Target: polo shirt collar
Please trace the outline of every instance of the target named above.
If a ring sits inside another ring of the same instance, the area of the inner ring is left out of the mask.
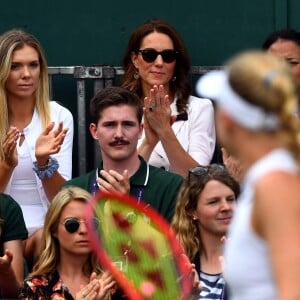
[[[148,181],[147,176],[150,174],[147,174],[148,168],[149,168],[146,162],[143,158],[142,156],[138,156],[140,161],[140,165],[138,169],[130,178],[130,185],[133,186],[146,186]],[[102,159],[99,163],[97,171],[98,170],[102,170],[103,168],[103,162]]]

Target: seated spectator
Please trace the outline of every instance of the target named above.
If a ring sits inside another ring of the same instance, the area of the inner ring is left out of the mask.
[[[76,185],[94,194],[99,189],[107,191],[117,191],[121,193],[129,193],[139,201],[143,201],[148,205],[157,210],[166,220],[171,221],[174,211],[177,195],[183,180],[181,176],[150,165],[138,154],[137,149],[138,140],[141,136],[142,132],[142,127],[141,123],[143,112],[142,104],[138,96],[124,88],[118,87],[110,87],[99,91],[92,99],[90,105],[90,111],[92,122],[89,127],[91,135],[98,142],[102,159],[97,169],[86,174],[66,182],[64,186]]]
[[[70,187],[62,190],[56,195],[47,211],[41,244],[41,252],[39,258],[32,271],[24,281],[19,298],[22,299],[84,299],[93,300],[108,299],[111,289],[115,283],[107,272],[102,272],[96,258],[92,253],[88,239],[85,212],[86,206],[91,196],[87,191],[77,187]]]
[[[263,43],[262,48],[268,52],[283,59],[287,61],[291,68],[296,80],[297,86],[297,92],[300,104],[300,32],[293,29],[283,29],[281,30],[275,31],[268,35]]]
[[[30,268],[34,259],[32,254],[36,251],[35,245],[41,243],[34,234],[38,229],[42,228],[46,211],[53,197],[61,188],[64,181],[71,178],[72,168],[73,118],[70,111],[55,101],[49,101],[49,90],[47,64],[41,44],[34,36],[21,30],[12,29],[0,35],[0,124],[0,191],[10,195],[15,199],[21,207],[29,237],[24,243],[24,255]]]
[[[195,264],[199,276],[202,289],[198,299],[217,299],[222,300],[227,299],[227,295],[225,287],[225,282],[222,273],[222,268],[220,258],[223,254],[223,240],[226,234],[235,209],[236,201],[240,191],[239,183],[231,176],[223,165],[213,164],[207,167],[198,166],[190,170],[189,175],[182,187],[177,199],[177,203],[172,225],[191,262]]]
[[[0,196],[0,285],[1,293],[0,298],[17,298],[18,294],[18,290],[23,282],[25,270],[24,269],[23,248],[22,244],[28,235],[21,209],[17,202],[13,198],[8,195],[1,193]]]
[[[215,145],[215,134],[214,111],[211,100],[201,99],[191,95],[192,90],[188,78],[190,63],[187,50],[180,36],[171,25],[162,20],[150,20],[137,27],[133,32],[129,40],[123,59],[124,74],[122,82],[122,86],[138,94],[140,100],[144,105],[144,129],[142,137],[138,144],[138,151],[141,156],[152,165],[170,171],[175,172],[186,178],[189,169],[200,164],[205,165],[209,164],[213,156]]]

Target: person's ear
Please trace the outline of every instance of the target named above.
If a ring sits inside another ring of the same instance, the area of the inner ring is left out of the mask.
[[[57,228],[55,231],[51,232],[51,235],[56,238],[58,237],[57,230]]]
[[[99,139],[97,135],[97,125],[94,123],[90,123],[89,128],[89,130],[92,136],[95,140],[98,140]]]
[[[139,65],[138,67],[138,61],[137,57],[138,59],[138,54],[137,54],[134,52],[132,52],[131,55],[131,60],[135,68],[138,69]]]
[[[199,218],[196,216],[196,212],[194,211],[190,212],[188,212],[187,214],[192,220],[196,220]]]
[[[141,139],[144,127],[145,126],[141,123],[139,127],[139,133],[138,138]]]

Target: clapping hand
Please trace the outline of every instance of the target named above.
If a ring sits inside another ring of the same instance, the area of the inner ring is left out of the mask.
[[[195,300],[199,299],[199,296],[202,288],[201,285],[199,276],[196,270],[195,265],[191,263],[188,257],[183,253],[182,255],[185,260],[185,262],[189,269],[190,269],[189,276],[190,279],[192,284],[191,285],[190,297],[188,298],[191,300]]]
[[[150,109],[145,106],[143,109],[144,115],[143,124],[145,136],[145,138],[148,144],[152,145],[153,148],[158,142],[159,140],[159,138],[155,131],[152,129],[147,117],[147,110]],[[145,99],[145,103],[148,101],[146,97]],[[148,103],[147,106],[149,105]]]
[[[13,168],[17,166],[18,162],[18,157],[16,148],[17,142],[20,136],[20,132],[17,128],[12,126],[9,130],[4,140],[2,145],[4,154],[4,160],[7,165],[11,168]]]
[[[40,135],[37,140],[36,143],[35,155],[37,159],[39,165],[45,165],[49,157],[49,155],[59,153],[60,149],[68,130],[68,128],[63,128],[63,124],[64,123],[60,122],[57,129],[53,130],[55,123],[51,122]]]
[[[115,285],[115,281],[112,276],[109,272],[104,272],[98,280],[100,287],[99,292],[98,290],[97,300],[105,299],[105,298],[112,287],[113,288]],[[97,275],[95,273],[92,273],[91,278],[95,278],[93,277]]]
[[[106,298],[107,294],[111,288],[115,285],[115,282],[112,277],[108,272],[102,273],[101,277],[97,278],[97,273],[93,272],[90,277],[90,282],[86,285],[82,285],[80,286],[80,290],[76,295],[75,299],[78,300],[84,300],[82,299],[91,300],[101,300]]]
[[[242,178],[242,173],[243,169],[240,162],[234,157],[228,153],[227,148],[226,150],[223,146],[221,149],[222,153],[222,157],[224,164],[228,170],[228,171],[236,180],[240,182]]]
[[[172,123],[171,119],[171,110],[169,96],[165,94],[163,85],[158,86],[154,85],[150,92],[149,97],[145,97],[144,102],[145,109],[144,112],[144,119],[146,119],[152,130],[158,137],[163,130]]]
[[[121,194],[129,194],[130,190],[130,184],[128,172],[127,170],[124,170],[123,174],[118,173],[117,171],[112,170],[106,171],[101,169],[100,173],[102,177],[97,179],[98,185],[99,183],[100,190],[110,192],[117,192]]]

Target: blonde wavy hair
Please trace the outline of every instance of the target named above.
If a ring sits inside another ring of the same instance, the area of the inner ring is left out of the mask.
[[[262,51],[254,51],[247,51],[234,57],[228,62],[227,67],[230,84],[234,91],[247,101],[262,108],[266,111],[277,115],[279,120],[279,129],[274,132],[293,154],[298,162],[300,162],[300,127],[299,118],[296,114],[298,106],[297,86],[289,65],[284,61],[272,55]]]
[[[15,50],[22,49],[26,44],[36,50],[39,56],[40,70],[40,80],[35,95],[35,103],[37,111],[42,121],[42,125],[44,129],[49,124],[50,120],[49,90],[48,73],[46,59],[42,48],[38,40],[32,35],[21,30],[14,29],[3,33],[0,37],[0,110],[0,145],[2,145],[9,128],[9,116],[5,84],[10,73],[12,60],[12,56]],[[2,147],[0,147],[0,161],[3,161],[4,155]]]
[[[39,258],[28,277],[30,278],[38,276],[46,276],[53,273],[57,270],[57,266],[60,261],[60,252],[58,239],[53,236],[53,234],[58,228],[61,214],[66,205],[75,200],[87,203],[91,199],[91,194],[81,188],[73,186],[69,186],[60,191],[55,197],[51,203],[46,214],[41,243],[41,250]],[[83,271],[88,277],[94,270],[98,275],[102,272],[101,268],[96,257],[91,253]]]
[[[229,187],[234,192],[236,200],[240,192],[240,187],[238,182],[231,176],[226,168],[222,165],[213,164],[208,167],[202,167],[207,169],[206,171],[196,174],[190,171],[188,176],[182,185],[177,198],[175,212],[172,222],[172,226],[177,236],[179,241],[184,249],[187,256],[189,257],[190,261],[193,261],[197,252],[201,252],[202,248],[201,236],[199,229],[198,221],[193,219],[193,214],[197,208],[198,200],[204,188],[209,181],[214,180],[218,181]]]

